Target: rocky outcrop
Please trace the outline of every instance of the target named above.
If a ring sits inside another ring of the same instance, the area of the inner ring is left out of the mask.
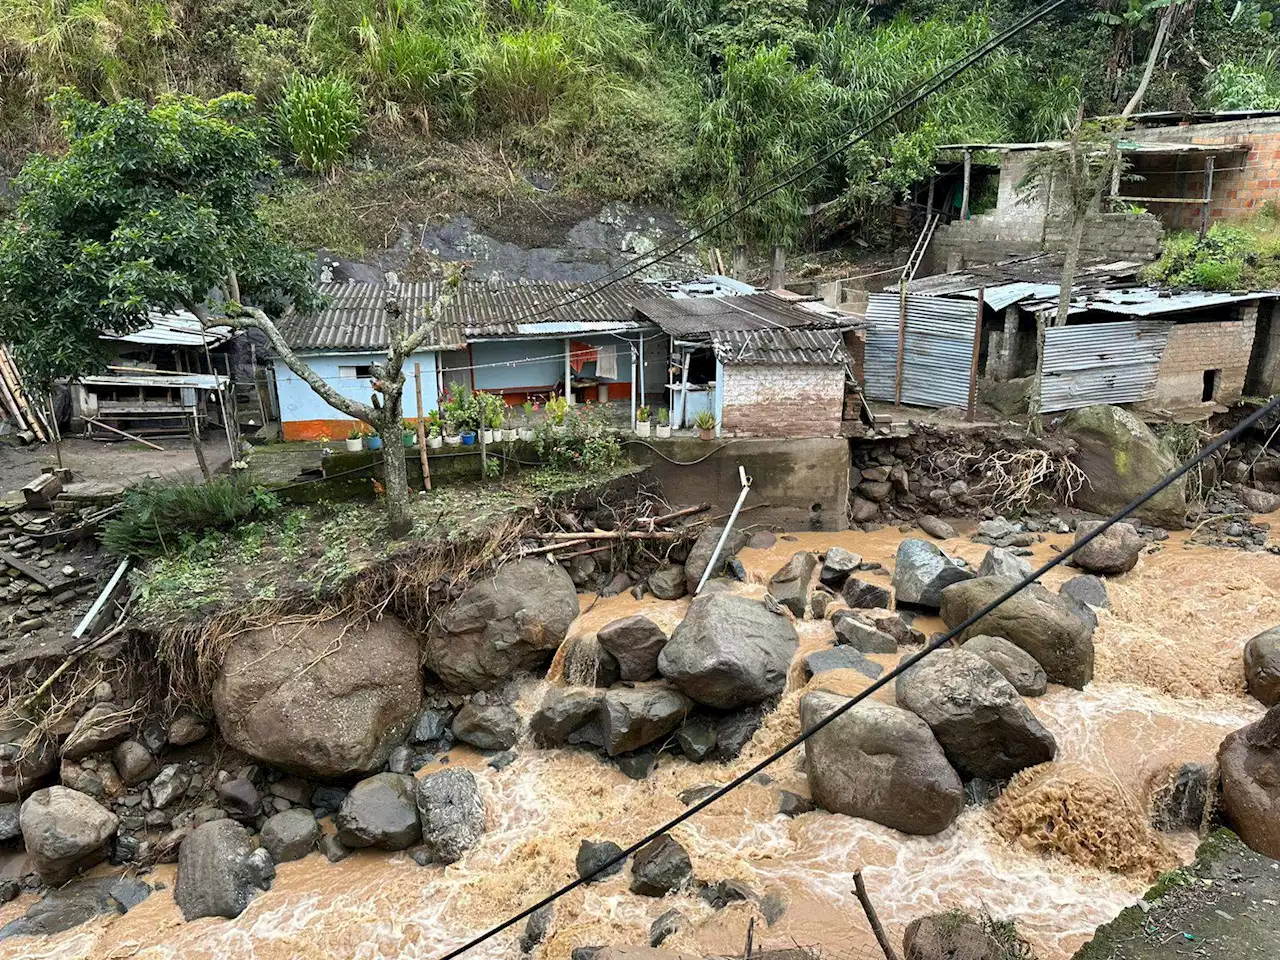
[[[692,706],[692,701],[678,690],[665,683],[642,684],[633,688],[617,687],[610,689],[604,696],[600,715],[605,749],[609,756],[615,756],[638,749],[671,733],[681,725]]]
[[[1247,685],[1250,694],[1266,706],[1270,707],[1280,703],[1280,626],[1276,626],[1255,636],[1249,640],[1244,649],[1244,667]]]
[[[712,554],[724,530],[724,526],[710,526],[703,529],[690,550],[685,563],[685,581],[687,593],[692,594],[696,592],[699,583],[710,562]],[[749,536],[739,528],[734,528],[730,533],[717,559],[716,568],[711,574],[711,578],[723,575],[729,563],[749,541]]]
[[[503,703],[487,703],[481,706],[473,702],[464,705],[455,717],[451,729],[455,738],[459,741],[483,750],[508,750],[517,743],[522,731],[522,722],[515,709]]]
[[[81,871],[97,864],[106,858],[109,846],[117,831],[120,822],[116,816],[89,796],[62,786],[53,786],[35,792],[23,802],[20,813],[20,824],[24,844],[33,866],[43,882],[50,885],[60,885]]]
[[[423,837],[422,849],[430,862],[445,864],[454,863],[479,842],[485,828],[484,804],[477,783],[469,770],[453,768],[423,777],[417,784],[416,796]]]
[[[619,665],[620,679],[626,681],[645,681],[653,678],[658,672],[658,657],[667,640],[667,636],[655,623],[640,614],[609,622],[597,632],[597,639],[603,649],[612,655]]]
[[[1251,848],[1273,859],[1280,859],[1280,705],[1271,707],[1262,719],[1228,735],[1219,747],[1218,760],[1222,781],[1222,803],[1227,822]]]
[[[1014,582],[1019,582],[1031,575],[1033,571],[1029,562],[1015,554],[1009,549],[998,547],[991,547],[987,552],[977,572],[978,577],[995,577]]]
[[[266,850],[255,851],[244,827],[229,819],[219,819],[198,826],[180,846],[174,898],[187,922],[203,917],[233,918],[241,914],[253,897],[269,888],[275,872]]]
[[[260,837],[261,844],[271,856],[274,863],[290,862],[305,857],[316,845],[321,837],[322,831],[311,810],[301,807],[296,807],[278,813],[268,818],[262,826]]]
[[[462,693],[491,688],[516,673],[543,666],[565,638],[568,628],[579,612],[577,596],[571,578],[559,565],[531,559],[503,565],[493,576],[469,587],[442,615],[428,636],[426,656],[428,667],[447,685]]]
[[[664,834],[637,851],[632,862],[631,892],[645,896],[660,897],[678,889],[692,877],[692,864],[686,851],[676,840]]]
[[[812,736],[805,743],[809,785],[814,801],[828,811],[866,819],[912,834],[935,834],[953,823],[964,805],[962,783],[926,723],[909,711],[870,699],[853,707]],[[842,697],[821,690],[804,695],[800,707],[802,727],[807,731],[847,701]]]
[[[795,552],[786,564],[773,574],[768,585],[769,594],[790,610],[797,619],[803,619],[808,599],[810,582],[817,563],[816,557],[807,551]]]
[[[1090,573],[1110,576],[1126,573],[1136,565],[1145,543],[1138,532],[1131,524],[1121,522],[1112,525],[1072,556],[1071,562]],[[1081,521],[1076,528],[1074,543],[1078,544],[1102,526],[1102,521]]]
[[[975,636],[996,636],[1008,640],[1028,653],[1044,668],[1048,681],[1080,689],[1092,679],[1094,666],[1093,623],[1080,615],[1069,603],[1038,584],[1031,584],[962,632],[959,637],[961,643]],[[996,578],[978,578],[951,586],[943,591],[940,615],[948,627],[956,627],[1009,589],[1009,582]]]
[[[841,589],[852,573],[857,570],[862,562],[861,556],[841,547],[833,547],[826,552],[819,576],[819,582],[823,585],[835,590]]]
[[[1032,656],[1009,641],[999,637],[977,636],[969,639],[962,648],[965,652],[979,656],[992,665],[1013,687],[1019,695],[1026,697],[1037,697],[1046,693],[1047,681],[1044,669]]]
[[[959,566],[931,542],[915,538],[907,538],[900,542],[895,558],[892,581],[896,602],[934,609],[940,605],[942,590],[954,583],[972,578],[975,574],[970,570]]]
[[[985,659],[962,650],[938,650],[898,677],[895,696],[899,705],[925,720],[955,770],[963,779],[1006,780],[1022,769],[1054,759],[1057,745],[1051,733],[1031,714],[1012,685]]]
[[[1089,479],[1075,495],[1075,505],[1091,512],[1104,515],[1116,512],[1160,481],[1178,466],[1176,459],[1162,447],[1152,430],[1129,411],[1109,405],[1095,405],[1073,411],[1064,418],[1061,432],[1078,446],[1073,460]],[[1134,516],[1167,527],[1182,528],[1187,508],[1184,482],[1179,480],[1140,506]]]
[[[560,747],[565,745],[570,735],[598,717],[604,696],[604,691],[572,689],[568,690],[552,686],[547,692],[540,707],[530,718],[529,727],[534,740],[541,747]]]
[[[410,776],[393,773],[380,773],[361,781],[354,786],[344,799],[334,819],[338,839],[348,848],[372,847],[387,850],[404,850],[417,842],[422,833],[415,798],[415,780]]]
[[[288,624],[248,631],[236,637],[228,651],[214,691],[215,712],[222,735],[229,744],[261,762],[307,776],[338,778],[379,769],[412,725],[420,706],[422,686],[418,642],[412,633],[391,617],[364,626],[342,616],[308,625]]]
[[[732,594],[716,594],[696,598],[659,657],[659,672],[695,701],[719,709],[732,710],[762,702],[783,692],[787,671],[798,644],[796,630],[788,620],[769,612],[760,602]]]

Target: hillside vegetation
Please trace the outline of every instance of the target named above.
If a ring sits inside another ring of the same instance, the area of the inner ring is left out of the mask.
[[[57,150],[60,137],[45,100],[67,84],[104,102],[187,92],[207,99],[232,91],[250,92],[275,131],[280,160],[294,170],[292,194],[273,206],[278,222],[297,242],[347,251],[394,242],[398,225],[463,207],[518,209],[538,202],[534,184],[595,199],[657,201],[694,216],[739,200],[799,160],[846,138],[899,96],[1036,5],[1020,0],[996,0],[984,5],[913,0],[857,5],[811,0],[189,0],[0,0],[0,163],[12,174],[32,149]],[[887,207],[929,170],[933,145],[950,141],[1058,136],[1079,112],[1114,112],[1136,89],[1159,16],[1169,15],[1170,0],[1112,0],[1111,4],[1072,2],[964,75],[949,88],[727,226],[720,242],[796,243],[850,231],[873,242],[883,237]],[[1276,106],[1280,101],[1272,19],[1280,0],[1200,0],[1179,4],[1143,108]]]

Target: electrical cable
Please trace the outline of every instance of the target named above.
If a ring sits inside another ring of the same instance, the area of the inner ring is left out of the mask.
[[[1061,565],[1116,524],[1132,514],[1144,503],[1170,486],[1203,461],[1240,436],[1270,413],[1280,409],[1280,396],[1276,396],[1231,430],[1203,448],[1200,452],[1101,523],[1098,527],[1050,560],[912,656],[904,658],[899,664],[802,733],[732,780],[618,853],[587,876],[581,877],[442,956],[438,960],[453,960],[489,940],[618,864],[753,778],[929,655],[944,646],[1051,570]]]
[[[692,461],[681,461],[673,459],[665,454],[655,446],[642,440],[634,439],[627,439],[622,441],[623,445],[631,444],[640,445],[646,447],[663,459],[677,466],[690,466],[700,464],[731,444],[738,442],[746,438],[730,438],[721,443],[704,456]]]

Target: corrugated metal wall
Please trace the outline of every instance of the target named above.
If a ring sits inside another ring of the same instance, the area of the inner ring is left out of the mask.
[[[918,296],[908,296],[902,402],[909,405],[937,407],[967,404],[977,302]],[[894,401],[899,329],[899,297],[895,294],[882,293],[870,295],[866,320],[867,324],[864,392],[869,399]]]
[[[1122,404],[1148,399],[1153,395],[1161,358],[1167,343],[1170,323],[1154,321],[1125,321],[1049,328],[1045,332],[1045,355],[1041,393],[1041,410],[1045,413],[1079,408],[1097,403]]]

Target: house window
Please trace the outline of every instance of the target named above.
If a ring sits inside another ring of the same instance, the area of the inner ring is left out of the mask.
[[[1202,394],[1201,398],[1202,402],[1208,402],[1213,401],[1217,392],[1221,371],[1217,369],[1203,371],[1203,377]]]
[[[339,365],[338,370],[339,378],[344,379],[370,379],[372,375],[371,365]]]

